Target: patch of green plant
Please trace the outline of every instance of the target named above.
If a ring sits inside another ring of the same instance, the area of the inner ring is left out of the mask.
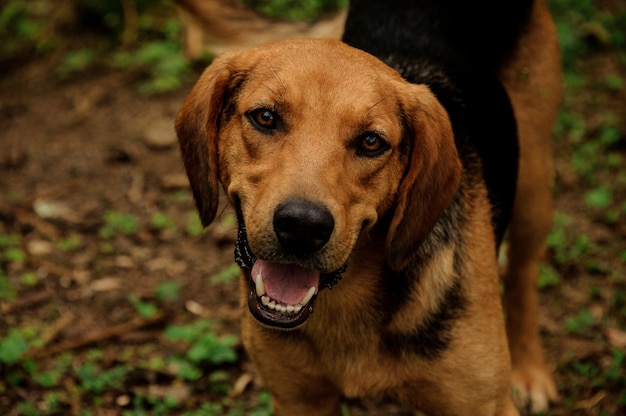
[[[566,108],[559,112],[555,129],[555,135],[556,137],[569,142],[580,142],[587,132],[587,124],[585,118],[580,114],[576,112],[570,111]]]
[[[241,0],[245,5],[254,9],[266,15],[289,20],[312,20],[319,17],[322,14],[346,8],[348,4],[348,0],[311,0],[307,1],[289,0]]]
[[[191,72],[191,64],[182,51],[180,41],[180,22],[176,19],[170,19],[163,26],[162,38],[143,43],[137,50],[127,51],[117,51],[113,56],[113,60],[117,68],[141,70],[145,75],[139,86],[140,91],[147,94],[154,94],[173,90],[181,86],[183,82]]]
[[[593,385],[597,385],[599,382],[598,378],[601,373],[601,369],[597,362],[592,362],[584,361],[578,362],[571,363],[573,368],[578,374],[580,376],[589,382]]]
[[[181,283],[177,281],[167,281],[169,282],[164,282],[160,284],[156,289],[155,294],[155,298],[158,300],[166,300],[173,301],[179,299],[179,294],[181,286]]]
[[[35,404],[28,402],[19,402],[16,407],[19,415],[22,416],[40,416],[44,414],[39,410]]]
[[[197,212],[195,210],[188,213],[187,218],[187,224],[185,229],[186,233],[190,236],[197,236],[201,235],[204,231],[204,227],[201,222],[200,218]]]
[[[57,248],[63,252],[66,253],[72,252],[76,250],[81,247],[82,243],[82,238],[78,235],[72,235],[60,240],[56,244]]]
[[[601,11],[592,0],[548,0],[548,5],[555,19],[564,63],[566,70],[570,69],[576,59],[596,49],[611,46],[622,49],[626,44],[626,36],[623,29],[626,21],[625,12],[612,14]]]
[[[56,69],[56,75],[62,79],[66,79],[78,73],[80,73],[92,67],[98,61],[99,57],[98,52],[92,48],[85,48],[72,51],[67,53],[62,62]]]
[[[59,385],[59,382],[62,378],[70,369],[72,359],[72,355],[69,353],[62,354],[54,360],[54,365],[51,369],[45,370],[40,369],[36,366],[29,371],[33,380],[43,388],[53,388]]]
[[[138,298],[133,294],[129,295],[129,300],[132,304],[140,316],[147,319],[156,316],[158,311],[158,307],[153,303],[144,301]]]
[[[23,272],[20,276],[20,281],[23,285],[32,287],[36,285],[39,281],[39,279],[36,273],[31,271]]]
[[[34,46],[36,50],[41,50],[46,49],[46,45],[50,40],[46,41],[41,35],[45,28],[45,20],[40,18],[37,8],[32,2],[14,0],[6,2],[0,10],[0,36],[3,40],[0,44],[0,57],[7,57],[28,49]]]
[[[194,410],[188,411],[183,413],[182,416],[221,416],[225,414],[224,406],[220,403],[203,403],[200,408]]]
[[[130,410],[126,410],[122,412],[122,416],[137,416],[168,415],[173,413],[180,405],[177,400],[170,396],[160,397],[154,397],[137,394],[133,399],[132,405],[134,409]]]
[[[25,262],[27,257],[25,251],[20,247],[21,243],[21,237],[13,235],[8,235],[0,234],[0,263],[17,263],[21,264]]]
[[[593,316],[589,309],[585,308],[581,309],[577,315],[573,317],[566,317],[564,323],[567,330],[572,333],[583,335],[587,333],[595,323]]]
[[[0,340],[0,363],[10,365],[15,364],[21,361],[24,355],[29,349],[28,337],[21,331],[13,329],[9,331],[8,335]]]
[[[21,241],[21,239],[19,236],[15,235],[4,234],[0,234],[0,248],[5,248],[19,245]]]
[[[561,265],[572,262],[578,262],[581,257],[586,254],[589,248],[590,242],[588,237],[580,233],[575,223],[569,216],[562,212],[557,211],[554,215],[553,227],[546,241],[547,247],[551,249],[553,253],[552,258],[553,262],[557,265]]]
[[[588,191],[585,195],[585,201],[588,206],[592,208],[603,209],[607,208],[612,205],[613,201],[612,192],[608,187],[601,186]]]
[[[203,320],[199,320],[189,325],[177,326],[176,325],[166,328],[165,333],[165,337],[172,341],[185,341],[192,344],[185,356],[192,362],[195,363],[207,362],[213,364],[221,364],[237,361],[237,354],[233,348],[239,341],[234,335],[227,335],[220,338],[212,332],[206,331],[211,325],[210,321]]]
[[[151,220],[150,218],[150,223],[153,228],[157,230],[172,230],[176,228],[174,221],[165,214],[160,212],[152,215]]]
[[[223,268],[217,273],[209,278],[210,283],[213,285],[223,284],[227,284],[237,280],[241,272],[239,266],[235,263],[232,264],[227,266]]]
[[[557,286],[560,282],[560,278],[559,274],[552,266],[545,264],[541,264],[540,267],[538,279],[537,284],[540,289]]]
[[[133,215],[120,213],[115,211],[109,211],[105,213],[104,220],[104,224],[99,231],[99,235],[104,238],[110,238],[117,234],[130,235],[137,233],[138,225],[137,219]]]
[[[173,341],[179,341],[192,342],[198,338],[203,333],[210,329],[213,325],[212,321],[205,319],[198,319],[187,325],[172,325],[167,327],[164,333],[165,337]]]
[[[271,416],[273,413],[273,409],[271,395],[267,390],[263,390],[258,394],[256,406],[254,410],[250,412],[250,416]]]
[[[229,215],[224,215],[220,217],[220,222],[225,228],[230,229],[235,228],[237,225],[237,220],[235,215],[233,214],[227,214]]]
[[[8,276],[4,273],[2,269],[0,269],[0,301],[14,301],[17,295],[17,290],[15,286],[11,283]]]
[[[178,375],[182,378],[188,380],[196,380],[203,375],[202,367],[206,364],[216,366],[221,364],[237,362],[237,355],[234,349],[239,342],[238,338],[232,335],[228,335],[220,337],[211,331],[212,321],[201,319],[193,322],[187,325],[174,325],[167,327],[164,333],[165,337],[171,341],[183,341],[189,344],[189,347],[185,354],[175,356],[170,359],[170,363],[175,367]]]
[[[237,356],[233,347],[238,344],[238,338],[233,335],[228,335],[220,337],[211,332],[200,335],[187,352],[187,356],[192,362],[196,363],[207,362],[213,364],[231,363],[237,361]]]
[[[621,348],[614,348],[612,352],[612,358],[609,367],[605,371],[605,378],[609,381],[615,385],[615,387],[622,388],[626,387],[626,351]]]
[[[187,381],[195,381],[199,379],[203,375],[203,371],[196,365],[185,358],[180,356],[169,357],[168,366],[174,370],[177,376]]]
[[[73,372],[77,378],[81,389],[89,393],[101,393],[109,389],[118,389],[122,388],[127,375],[129,371],[129,367],[122,365],[106,370],[102,370],[96,363],[88,362],[82,365]]]
[[[26,254],[21,248],[17,247],[7,247],[2,254],[2,260],[6,262],[17,263],[24,263],[26,259]]]

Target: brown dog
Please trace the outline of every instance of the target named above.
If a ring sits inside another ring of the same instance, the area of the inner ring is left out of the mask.
[[[551,219],[551,131],[560,98],[559,58],[552,21],[541,0],[496,16],[515,20],[494,25],[509,34],[496,39],[493,52],[482,43],[472,49],[473,39],[463,39],[440,19],[439,0],[427,2],[426,10],[398,9],[386,4],[369,9],[353,0],[343,39],[386,60],[332,40],[296,40],[220,56],[203,74],[186,101],[175,123],[184,161],[203,223],[207,226],[216,215],[220,181],[239,218],[239,233],[235,253],[242,270],[241,301],[247,309],[242,322],[244,343],[272,396],[277,415],[340,415],[340,397],[386,396],[432,415],[517,415],[510,393],[512,383],[522,404],[541,411],[558,395],[543,359],[538,333],[535,281],[538,262]],[[429,41],[421,42],[417,25],[411,28],[410,38],[387,36],[406,15],[419,20],[424,15],[441,24],[427,33]],[[501,305],[496,252],[509,218],[509,265],[505,278],[504,312]],[[362,39],[363,19],[372,18],[381,30],[369,30]],[[451,18],[457,29],[472,10],[462,10]],[[475,51],[479,63],[466,62],[463,54]],[[403,45],[415,41],[407,54]],[[385,13],[398,13],[386,22]],[[485,18],[483,9],[473,16]]]

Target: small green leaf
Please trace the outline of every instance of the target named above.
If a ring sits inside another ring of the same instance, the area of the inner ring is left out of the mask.
[[[232,282],[236,280],[240,274],[241,270],[237,264],[234,263],[228,266],[227,266],[220,270],[217,274],[213,275],[210,279],[210,283],[214,285],[219,284],[228,283]]]
[[[200,319],[188,325],[172,325],[167,327],[164,333],[167,338],[172,341],[184,341],[191,342],[196,340],[208,329],[212,326],[212,322],[205,319]]]
[[[23,335],[16,331],[12,331],[7,338],[0,340],[0,362],[11,365],[20,361],[25,353],[28,349],[28,344]]]
[[[66,253],[74,251],[80,247],[82,243],[80,236],[74,235],[61,240],[57,244],[57,246],[62,252]]]
[[[156,315],[158,309],[153,303],[141,301],[133,296],[131,296],[130,300],[133,305],[141,317],[146,318],[150,318]]]
[[[177,281],[171,281],[165,282],[160,284],[156,289],[155,296],[157,300],[168,300],[172,301],[178,299],[181,285],[181,283]]]
[[[204,226],[202,225],[198,212],[194,211],[189,213],[187,218],[186,233],[191,236],[198,236],[202,234],[204,230]]]
[[[38,282],[39,280],[36,273],[32,272],[25,272],[21,274],[20,279],[20,280],[24,285],[29,286],[35,286]]]
[[[124,214],[113,211],[110,211],[105,214],[105,225],[101,227],[99,232],[101,237],[105,238],[109,238],[118,233],[128,235],[134,234],[138,228],[138,224],[136,218],[129,214]]]
[[[3,258],[5,261],[17,263],[24,263],[26,259],[26,255],[23,250],[20,249],[15,247],[10,247],[4,250]]]
[[[200,363],[198,362],[207,361],[215,364],[219,364],[229,362],[234,362],[237,360],[237,356],[232,347],[238,342],[237,338],[233,336],[226,336],[218,339],[214,333],[209,333],[202,336],[190,349],[187,354],[188,358],[193,362]]]
[[[202,371],[192,363],[186,359],[182,359],[178,357],[173,357],[170,364],[178,376],[186,380],[194,381],[198,379],[202,376]]]
[[[603,187],[599,187],[590,191],[585,194],[585,200],[588,206],[595,208],[606,208],[612,204],[612,194],[611,190]]]
[[[569,332],[578,333],[582,332],[588,329],[592,326],[594,321],[593,316],[588,309],[582,309],[576,317],[567,317],[564,322],[566,328]]]
[[[151,219],[151,224],[153,228],[160,230],[171,229],[175,229],[176,227],[175,223],[165,214],[161,213],[155,213]]]
[[[558,285],[559,281],[560,281],[560,277],[557,271],[553,267],[546,265],[541,265],[540,268],[538,280],[538,287],[543,288],[550,287]]]

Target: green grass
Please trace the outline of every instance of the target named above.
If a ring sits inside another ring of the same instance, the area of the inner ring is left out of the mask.
[[[556,197],[567,197],[576,206],[563,206],[555,213],[553,230],[548,239],[550,258],[539,282],[547,300],[566,313],[563,322],[563,332],[555,334],[556,339],[566,337],[574,345],[578,342],[593,348],[594,353],[578,354],[572,350],[568,359],[560,362],[557,371],[562,397],[561,411],[567,414],[581,414],[580,397],[607,396],[592,410],[597,414],[622,414],[626,409],[626,370],[623,346],[612,345],[603,334],[607,327],[626,332],[626,286],[624,262],[618,260],[624,253],[624,245],[616,240],[612,231],[626,220],[626,175],[622,169],[626,134],[623,107],[626,48],[625,36],[626,8],[622,7],[615,13],[610,13],[591,0],[549,0],[549,5],[555,15],[563,55],[565,94],[555,133],[555,155],[568,163],[559,165],[560,173],[567,181],[556,183]],[[578,289],[582,301],[575,308],[560,299],[558,293]],[[609,69],[600,75],[597,70],[601,65]],[[574,187],[578,198],[570,199]]]

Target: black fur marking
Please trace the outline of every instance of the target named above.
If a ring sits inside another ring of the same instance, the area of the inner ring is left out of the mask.
[[[375,0],[351,0],[350,9],[344,31],[343,40],[349,44],[381,58],[390,54],[418,59],[425,56],[433,63],[441,65],[447,69],[465,71],[475,69],[494,71],[508,56],[520,34],[525,30],[533,0],[485,0],[478,2],[462,0],[389,0],[382,2]]]
[[[462,235],[461,230],[465,227],[466,219],[464,213],[462,201],[464,197],[464,189],[460,188],[449,207],[445,210],[420,248],[405,271],[397,273],[386,267],[383,273],[384,278],[379,291],[385,295],[381,296],[385,301],[376,306],[388,321],[403,307],[409,299],[412,290],[419,290],[422,275],[422,269],[425,264],[432,259],[433,254],[446,247],[462,244]],[[455,256],[455,273],[459,274],[460,259]],[[385,225],[385,220],[380,222]]]
[[[453,338],[452,331],[456,322],[462,315],[466,305],[466,300],[462,292],[462,287],[458,279],[446,292],[438,308],[427,315],[420,326],[410,333],[387,333],[383,339],[384,346],[394,355],[399,355],[409,353],[416,354],[425,359],[433,360],[439,358],[448,347]]]
[[[436,85],[430,86],[449,113],[455,135],[455,140],[465,171],[476,180],[484,179],[492,207],[492,221],[498,246],[502,240],[510,218],[516,190],[519,152],[517,137],[517,127],[512,107],[504,89],[496,78],[477,74],[473,83],[466,79],[457,82],[456,85],[462,85],[463,94],[462,98],[449,95],[447,86]]]

